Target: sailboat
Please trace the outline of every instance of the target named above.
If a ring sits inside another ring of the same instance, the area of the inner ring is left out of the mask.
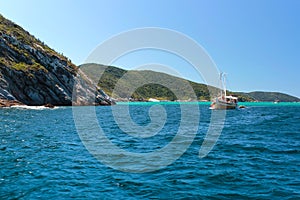
[[[226,90],[225,77],[225,73],[220,73],[220,78],[221,86],[223,87],[223,91],[221,88],[220,93],[220,94],[218,97],[214,98],[210,107],[210,109],[236,109],[238,105],[238,98],[231,95],[228,95],[227,97]]]

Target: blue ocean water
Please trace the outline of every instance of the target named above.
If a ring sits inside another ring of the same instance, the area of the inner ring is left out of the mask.
[[[84,146],[77,132],[71,107],[63,107],[55,109],[44,109],[10,108],[0,109],[0,199],[69,199],[73,198],[84,199],[148,199],[152,198],[171,199],[249,199],[300,199],[300,104],[294,103],[286,104],[282,103],[274,104],[248,104],[246,109],[227,111],[224,127],[218,140],[212,151],[205,158],[199,159],[199,150],[210,123],[211,112],[217,112],[208,109],[208,104],[199,104],[200,116],[198,132],[191,145],[187,150],[178,160],[162,169],[146,173],[129,173],[110,168],[96,159]],[[181,117],[180,106],[175,103],[161,103],[168,117],[163,127],[157,135],[144,139],[132,137],[118,128],[111,111],[111,107],[95,107],[99,124],[114,144],[128,151],[146,153],[167,145],[177,133]],[[145,126],[151,122],[148,112],[154,104],[132,103],[130,107],[130,115],[137,124]],[[194,114],[195,110],[190,110],[191,117]]]

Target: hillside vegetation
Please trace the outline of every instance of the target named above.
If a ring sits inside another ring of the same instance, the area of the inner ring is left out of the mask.
[[[187,101],[209,101],[218,94],[219,90],[213,87],[180,78],[163,73],[147,70],[141,71],[131,70],[129,71],[115,67],[96,64],[89,64],[83,65],[79,68],[75,65],[66,57],[52,49],[18,25],[0,15],[0,107],[7,106],[19,103],[29,105],[43,105],[47,104],[58,105],[110,105],[115,103],[108,95],[120,101],[135,100],[147,100],[150,98],[172,101],[178,100]],[[299,101],[299,99],[282,93],[258,92],[245,93],[228,91],[228,94],[237,95],[240,101]],[[77,95],[72,95],[75,90]],[[81,72],[84,71],[88,76]]]
[[[104,94],[101,90],[91,83],[71,61],[63,55],[56,52],[45,44],[18,25],[0,15],[0,107],[6,107],[18,104],[35,105],[109,105],[113,103],[108,96]],[[73,95],[73,91],[77,91],[77,95]]]
[[[87,75],[97,82],[106,93],[116,99],[127,99],[131,98],[135,100],[146,100],[150,98],[155,98],[155,99],[172,101],[176,100],[197,101],[211,101],[211,96],[215,96],[220,91],[213,87],[208,86],[204,84],[197,83],[163,73],[146,70],[136,71],[138,70],[126,70],[111,66],[107,66],[96,64],[86,64],[79,67],[87,74]],[[241,101],[254,101],[254,99],[247,95],[228,91],[228,93],[238,96]],[[97,75],[102,74],[101,77],[97,77]],[[116,88],[116,84],[118,84],[118,89]],[[131,90],[135,87],[134,91]],[[212,95],[209,95],[211,91]]]
[[[253,92],[247,93],[251,97],[260,101],[267,101],[265,102],[273,101],[290,102],[298,102],[299,100],[299,98],[289,95],[283,93],[275,92],[268,92],[257,91]]]
[[[37,60],[35,56],[30,53],[30,51],[38,51],[42,52],[46,54],[50,57],[56,57],[61,60],[65,60],[66,64],[70,66],[70,71],[77,68],[74,64],[72,64],[70,60],[61,54],[56,52],[41,41],[22,28],[22,27],[5,18],[0,14],[0,31],[1,37],[7,42],[1,42],[1,46],[7,45],[12,51],[8,51],[2,50],[0,53],[0,63],[6,66],[9,66],[17,70],[37,70],[41,69],[46,71],[45,67]],[[15,53],[12,55],[13,51]]]
[[[217,95],[219,90],[201,83],[197,83],[173,76],[164,73],[147,70],[125,70],[112,66],[108,66],[97,64],[85,64],[79,67],[102,88],[106,93],[114,98],[121,100],[125,100],[131,98],[134,100],[146,100],[150,98],[153,98],[161,100],[168,100],[170,101],[179,100],[200,101],[205,100],[210,101],[212,97]],[[276,92],[252,92],[248,93],[227,91],[227,93],[238,97],[240,102],[250,101],[276,101],[289,102],[300,101],[299,98],[285,94]],[[175,95],[173,91],[178,92]]]

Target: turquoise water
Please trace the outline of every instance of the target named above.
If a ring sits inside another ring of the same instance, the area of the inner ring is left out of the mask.
[[[69,199],[73,198],[84,199],[147,199],[151,198],[172,199],[194,198],[207,199],[300,199],[300,103],[240,103],[248,108],[239,110],[231,110],[226,113],[226,120],[222,133],[212,151],[204,158],[200,159],[198,153],[204,137],[209,127],[211,112],[219,112],[208,110],[209,103],[199,103],[200,117],[198,132],[191,145],[187,150],[178,160],[162,169],[146,173],[127,173],[110,168],[96,159],[84,146],[76,130],[71,107],[63,107],[56,109],[34,109],[14,108],[0,109],[0,199]],[[128,151],[146,153],[162,147],[168,144],[176,134],[179,127],[181,116],[179,103],[159,103],[165,109],[168,116],[165,124],[158,134],[150,138],[136,138],[129,135],[120,130],[111,113],[111,107],[95,107],[100,126],[112,141],[120,147]],[[150,122],[149,109],[156,103],[130,103],[130,115],[137,124],[146,126]],[[195,114],[195,110],[190,110],[191,117]]]
[[[267,107],[274,106],[300,106],[300,102],[282,102],[278,103],[270,102],[239,102],[238,105],[240,106],[242,105],[254,107],[261,106],[269,106]],[[128,105],[126,104],[135,105],[142,105],[146,106],[151,105],[158,105],[156,104],[163,105],[175,105],[179,103],[177,102],[128,102],[119,102],[116,104],[121,105]],[[209,105],[212,103],[210,102],[180,102],[180,104],[197,104],[201,106]]]

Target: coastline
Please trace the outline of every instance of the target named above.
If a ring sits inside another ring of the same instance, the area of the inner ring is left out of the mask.
[[[157,102],[143,101],[116,101],[116,105],[143,105],[147,106],[152,105],[175,105],[182,104],[186,105],[190,104],[192,105],[196,104],[206,106],[206,104],[208,106],[213,102],[209,101],[161,101]],[[300,102],[248,102],[239,102],[238,104],[239,106],[252,107],[273,106],[300,106]],[[11,108],[26,107],[37,107],[37,105],[32,105],[32,106],[24,104],[18,101],[14,100],[12,100],[0,99],[0,108]],[[38,107],[53,108],[60,107],[62,106],[54,106],[50,104],[47,104],[43,105],[38,105]],[[75,105],[65,106],[65,105],[61,107],[71,107]],[[94,105],[89,105],[92,106],[96,106]]]
[[[0,99],[0,108],[4,107],[19,106],[23,106],[26,105],[16,100],[12,100]]]
[[[165,101],[155,102],[137,101],[129,101],[125,102],[123,101],[121,102],[116,102],[116,105],[170,105],[175,104],[173,105],[182,104],[194,104],[205,105],[209,105],[212,103],[209,101],[205,102],[201,101]],[[239,102],[238,105],[241,106],[251,107],[260,106],[300,106],[300,102],[282,102],[278,103],[270,102]]]

